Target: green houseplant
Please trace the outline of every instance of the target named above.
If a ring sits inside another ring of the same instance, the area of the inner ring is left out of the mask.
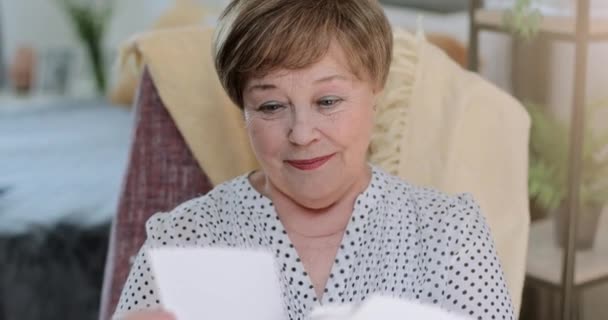
[[[526,40],[530,40],[535,37],[538,32],[542,19],[541,11],[533,7],[534,0],[516,0],[512,8],[505,11],[502,18],[503,20],[503,26],[511,33]]]
[[[81,0],[57,0],[58,3],[68,16],[80,39],[84,45],[91,65],[95,81],[96,88],[99,93],[105,92],[106,86],[106,72],[102,42],[106,27],[111,15],[112,9],[112,1],[107,0],[103,1]]]
[[[527,107],[532,120],[532,126],[530,140],[529,191],[532,206],[546,212],[556,212],[557,241],[563,245],[562,237],[565,226],[564,220],[566,216],[565,201],[567,196],[569,140],[569,130],[567,125],[547,114],[538,105],[528,104]],[[585,139],[582,154],[582,175],[580,191],[580,209],[577,245],[578,249],[586,249],[592,247],[596,232],[597,222],[603,206],[608,199],[608,129],[599,130],[592,125],[592,121],[602,113],[608,111],[608,100],[587,106],[586,111],[586,119],[588,124],[585,130]]]

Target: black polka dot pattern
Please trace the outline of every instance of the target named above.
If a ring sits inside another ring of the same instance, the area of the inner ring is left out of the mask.
[[[162,246],[220,246],[268,249],[274,251],[279,269],[286,311],[290,319],[305,319],[315,305],[335,303],[359,303],[374,292],[429,303],[474,319],[514,320],[513,308],[490,233],[478,207],[470,195],[449,196],[433,190],[415,187],[374,167],[372,179],[367,189],[357,197],[353,212],[338,251],[320,302],[301,261],[274,209],[272,201],[254,190],[245,175],[217,187],[205,196],[186,202],[169,213],[156,214],[146,222],[148,237],[133,266],[122,293],[114,319],[119,319],[126,312],[159,306],[156,286],[145,253],[148,248]]]

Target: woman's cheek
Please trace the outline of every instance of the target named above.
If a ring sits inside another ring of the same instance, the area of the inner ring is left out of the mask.
[[[281,147],[286,137],[284,127],[282,121],[268,120],[257,118],[252,118],[247,122],[247,127],[252,145],[254,151],[260,160],[276,157],[281,153]]]

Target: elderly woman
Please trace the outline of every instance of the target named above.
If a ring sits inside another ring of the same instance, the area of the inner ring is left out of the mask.
[[[252,148],[261,168],[220,185],[204,196],[188,201],[170,212],[156,214],[147,223],[148,238],[137,259],[123,291],[115,317],[131,319],[172,319],[170,315],[157,311],[160,303],[144,252],[150,247],[179,246],[265,248],[275,253],[281,274],[286,311],[290,319],[304,319],[315,305],[337,303],[359,303],[375,292],[432,304],[477,319],[514,319],[513,310],[490,234],[478,207],[469,195],[451,196],[432,190],[414,186],[367,163],[366,158],[372,132],[376,102],[382,93],[392,59],[392,30],[382,10],[376,0],[234,0],[222,15],[216,33],[214,58],[219,78],[229,96],[242,111]]]

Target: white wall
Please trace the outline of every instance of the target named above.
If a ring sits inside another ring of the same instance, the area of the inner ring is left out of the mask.
[[[573,100],[575,49],[573,43],[557,42],[552,45],[549,50],[548,55],[550,59],[550,74],[547,78],[548,93],[547,104],[556,110],[559,116],[566,120],[569,116]],[[608,99],[608,42],[591,44],[589,48],[586,87],[586,96],[589,103],[603,99]]]
[[[514,55],[512,38],[507,34],[492,32],[482,32],[480,36],[480,48],[481,74],[486,78],[508,92],[513,93],[512,74],[513,58],[520,59],[519,64],[524,64],[526,68],[520,68],[517,79],[519,86],[527,86],[531,90],[544,93],[543,102],[555,109],[561,117],[567,118],[572,103],[574,70],[574,47],[572,43],[562,42],[552,42],[548,45],[530,48],[527,53]],[[468,18],[466,13],[460,13],[444,15],[414,11],[385,5],[387,15],[393,24],[416,31],[418,16],[422,16],[422,25],[425,32],[442,32],[453,36],[464,43],[468,43]],[[587,88],[586,94],[589,101],[594,101],[608,98],[608,92],[606,88],[608,84],[608,43],[593,43],[589,49],[588,63]],[[608,7],[608,0],[595,0],[594,4],[596,9],[595,13],[603,12],[598,9]]]
[[[40,53],[55,49],[64,49],[72,51],[75,57],[73,64],[74,81],[76,86],[92,86],[92,82],[88,81],[90,77],[90,71],[86,62],[84,50],[77,37],[67,16],[57,5],[55,0],[0,0],[2,37],[2,53],[5,66],[12,61],[16,49],[20,46],[30,46]],[[177,0],[112,0],[115,4],[114,12],[104,40],[104,46],[109,56],[116,52],[117,48],[134,33],[147,30],[156,19]],[[202,3],[215,11],[219,11],[229,0],[192,0]]]
[[[148,29],[153,22],[165,11],[178,1],[191,1],[203,4],[209,11],[209,19],[213,20],[217,15],[227,4],[230,0],[114,0],[118,5],[112,19],[109,31],[106,40],[106,45],[111,48],[115,48],[121,43],[134,33]]]
[[[450,14],[439,14],[385,5],[385,11],[392,24],[410,30],[417,30],[418,26],[419,16],[421,25],[425,33],[443,33],[451,36],[465,45],[468,43],[469,31],[469,24],[467,12],[463,12]],[[505,90],[511,92],[511,80],[510,76],[511,64],[511,41],[510,37],[496,33],[482,33],[480,37],[480,48],[481,74],[485,77]]]
[[[57,6],[55,0],[0,0],[3,38],[3,54],[9,58],[17,45],[27,43],[42,48],[53,46],[75,45],[77,40],[71,26],[62,10]],[[156,18],[176,1],[186,1],[184,0],[103,0],[115,2],[115,8],[105,42],[108,47],[115,47],[133,33],[147,29]],[[203,4],[213,10],[218,10],[227,4],[229,0],[191,0]]]
[[[0,0],[2,12],[3,55],[10,58],[16,47],[21,44],[28,44],[40,49],[59,46],[78,46],[78,41],[66,15],[56,4],[56,0]],[[107,47],[115,47],[134,32],[145,30],[165,10],[170,7],[174,0],[113,0],[116,5],[114,13],[104,42]],[[198,0],[204,2],[215,3],[222,0],[211,1]]]
[[[3,56],[10,59],[18,46],[23,45],[33,46],[35,48],[40,48],[59,47],[73,45],[75,41],[75,37],[67,20],[63,14],[54,3],[54,1],[44,0],[3,0],[1,10],[3,46]]]
[[[12,61],[16,49],[21,46],[32,46],[41,57],[50,50],[65,50],[71,52],[74,58],[71,65],[72,87],[79,91],[93,91],[93,86],[90,69],[85,57],[85,51],[79,40],[69,19],[55,0],[1,0],[2,51],[5,66]],[[147,28],[154,19],[170,5],[173,0],[128,0],[124,1],[115,1],[116,8],[104,41],[106,55],[111,56],[120,43],[133,33]],[[39,59],[38,71],[42,72],[45,63],[44,58]]]

